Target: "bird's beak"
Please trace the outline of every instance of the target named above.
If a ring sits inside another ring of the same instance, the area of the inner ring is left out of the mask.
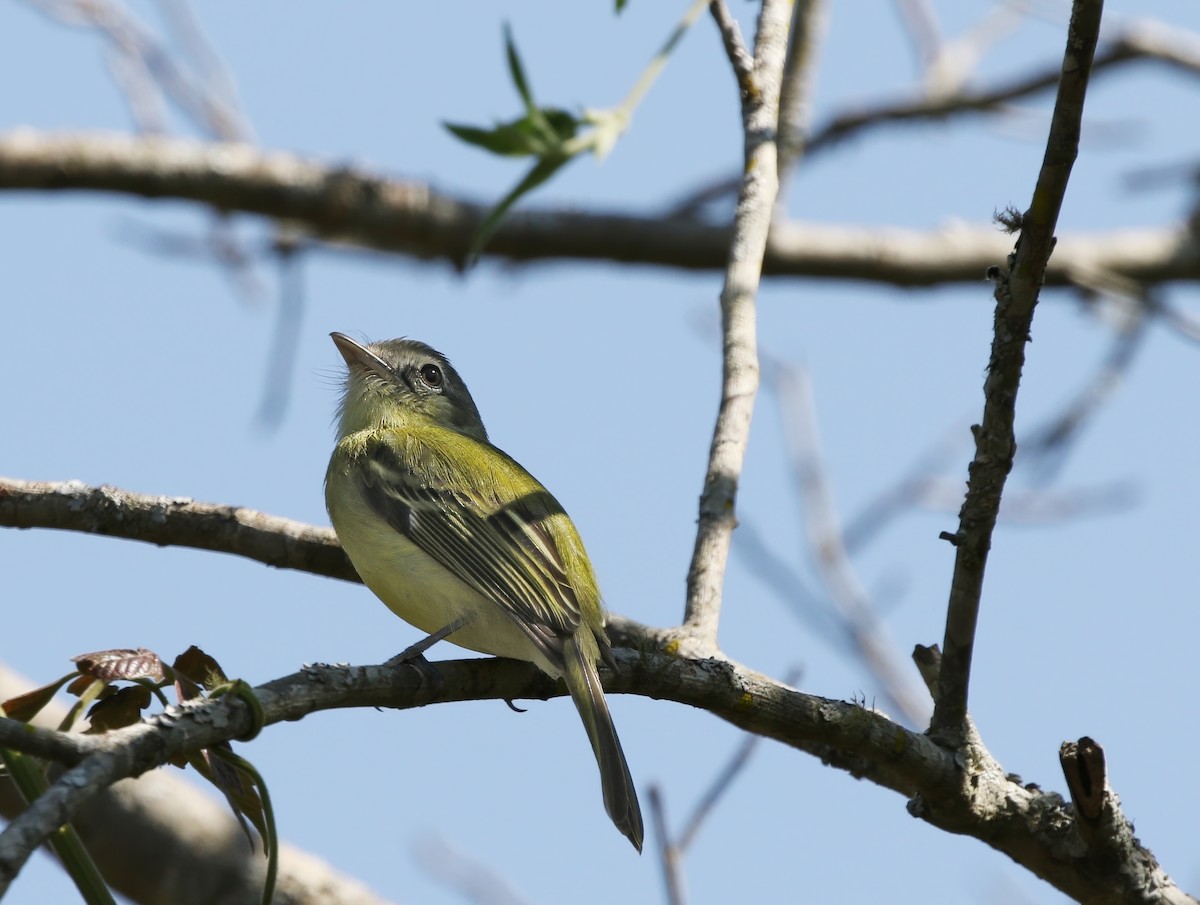
[[[394,371],[381,359],[367,348],[341,332],[332,332],[330,335],[351,371],[362,371],[373,372],[387,380],[395,379]]]

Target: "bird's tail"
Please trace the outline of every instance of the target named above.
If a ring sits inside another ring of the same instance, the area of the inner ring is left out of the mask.
[[[641,853],[644,832],[641,812],[632,778],[612,721],[595,665],[595,656],[590,657],[576,637],[566,641],[564,652],[565,666],[564,677],[569,691],[584,724],[599,767],[606,811],[616,826]]]

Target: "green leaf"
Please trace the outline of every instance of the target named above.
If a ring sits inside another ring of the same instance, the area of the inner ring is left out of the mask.
[[[536,110],[536,116],[527,116],[504,123],[499,123],[490,129],[446,122],[442,125],[463,142],[479,147],[498,155],[509,156],[544,156],[560,152],[562,144],[575,136],[581,121],[570,112],[556,108]]]
[[[513,189],[490,210],[476,234],[468,253],[467,266],[473,265],[511,207],[525,195],[546,181],[572,158],[566,157],[554,157],[540,160]]]
[[[627,4],[627,0],[616,0],[615,5],[615,11],[618,15],[621,13]]]
[[[574,138],[582,121],[568,111],[558,108],[548,108],[539,110],[544,120],[549,126],[553,134],[558,140],[560,144]]]
[[[526,156],[537,153],[533,148],[528,134],[516,127],[516,123],[510,124],[501,124],[489,130],[454,123],[444,122],[443,126],[449,131],[465,143],[482,148],[498,155],[511,156]]]
[[[511,79],[528,112],[532,114],[536,108],[532,95],[512,34],[510,26],[506,23],[504,27],[504,32],[506,55]]]

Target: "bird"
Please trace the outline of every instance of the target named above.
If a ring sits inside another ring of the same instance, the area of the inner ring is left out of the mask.
[[[581,718],[598,765],[605,808],[616,827],[641,852],[645,830],[636,791],[597,672],[599,662],[615,666],[596,577],[577,528],[554,496],[512,457],[490,443],[478,409],[463,379],[444,355],[422,342],[405,338],[362,344],[337,331],[330,336],[348,365],[337,417],[337,442],[325,476],[326,507],[338,538],[365,585],[400,617],[430,636],[409,650],[418,653],[440,638],[473,651],[530,662],[554,679],[562,679]]]

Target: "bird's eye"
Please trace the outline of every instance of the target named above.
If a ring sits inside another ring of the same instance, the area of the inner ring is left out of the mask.
[[[430,387],[435,389],[440,388],[443,384],[443,375],[441,369],[437,366],[433,364],[427,364],[421,367],[421,374],[423,379]]]

